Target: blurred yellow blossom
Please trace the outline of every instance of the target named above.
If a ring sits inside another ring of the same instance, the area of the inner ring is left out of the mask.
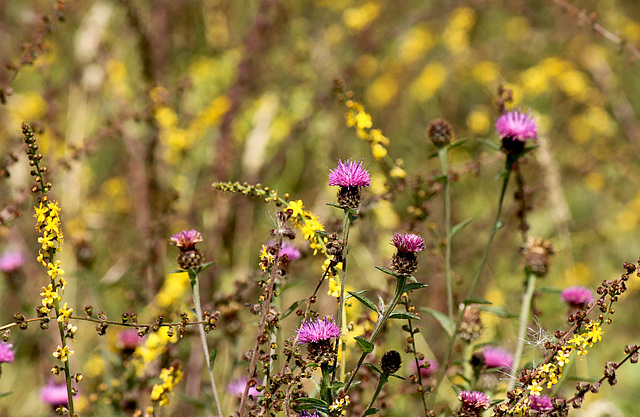
[[[410,93],[414,98],[420,102],[428,101],[443,85],[447,77],[447,71],[444,65],[439,62],[433,62],[426,65],[420,74],[410,87]]]
[[[460,54],[467,50],[469,45],[469,39],[468,34],[475,24],[477,16],[475,11],[468,7],[456,8],[451,14],[448,24],[444,30],[442,37],[445,45],[453,54]]]
[[[529,38],[530,32],[530,26],[528,20],[521,16],[512,16],[507,19],[504,25],[504,29],[506,37],[510,40],[514,42],[521,42]]]
[[[347,27],[356,31],[359,31],[363,29],[376,19],[380,13],[380,7],[378,3],[370,1],[361,6],[347,9],[343,13],[343,21]]]
[[[472,74],[475,80],[484,85],[491,87],[496,83],[500,74],[500,70],[498,64],[494,62],[488,61],[481,61],[472,68]]]
[[[586,187],[592,191],[598,191],[602,190],[605,184],[603,176],[597,172],[589,172],[584,178],[584,182]]]
[[[389,103],[396,95],[398,90],[398,83],[396,79],[389,74],[384,74],[372,82],[368,88],[365,96],[367,100],[372,106],[377,108],[382,107]]]
[[[402,63],[406,65],[409,65],[424,57],[429,50],[433,47],[434,43],[433,35],[425,24],[411,28],[405,35],[400,46],[399,54],[399,58]]]
[[[484,134],[488,132],[490,125],[490,118],[489,111],[484,107],[477,107],[468,114],[466,121],[467,126],[470,130],[476,134]]]

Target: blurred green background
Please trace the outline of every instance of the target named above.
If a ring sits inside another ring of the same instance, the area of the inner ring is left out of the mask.
[[[32,216],[31,182],[19,125],[25,120],[40,129],[38,142],[53,185],[52,197],[60,201],[66,238],[61,257],[70,285],[64,296],[79,314],[87,303],[117,320],[122,312],[137,311],[146,322],[161,313],[173,317],[187,308],[190,297],[186,281],[172,289],[164,283],[177,251],[167,246],[170,234],[192,227],[204,233],[203,253],[217,264],[203,278],[204,309],[227,308],[235,317],[210,336],[221,348],[220,382],[224,384],[243,373],[236,344],[253,339],[252,317],[234,296],[234,280],[256,281],[260,246],[268,241],[276,206],[212,190],[214,181],[247,181],[278,189],[320,216],[328,232],[340,228],[340,213],[325,204],[334,200],[335,190],[326,185],[328,170],[340,159],[355,158],[371,168],[372,186],[365,194],[366,209],[352,231],[349,269],[353,288],[385,291],[387,284],[372,266],[385,265],[393,250],[388,241],[395,232],[411,230],[425,237],[429,248],[415,277],[431,286],[413,301],[445,312],[442,258],[438,248],[443,235],[442,195],[431,180],[441,171],[424,131],[432,119],[444,118],[453,125],[457,140],[468,140],[451,153],[452,170],[458,174],[453,187],[453,222],[473,220],[453,241],[454,291],[460,301],[478,264],[497,202],[503,157],[477,140],[483,138],[499,143],[494,131],[496,90],[500,84],[513,91],[512,108],[531,109],[540,129],[539,148],[521,165],[524,179],[531,192],[530,235],[550,239],[557,249],[552,269],[535,301],[540,325],[551,333],[566,324],[558,290],[577,284],[595,289],[602,280],[620,276],[622,261],[635,261],[640,254],[637,232],[640,221],[640,127],[635,113],[640,106],[640,86],[635,45],[640,45],[640,4],[635,1],[578,1],[574,6],[628,45],[605,37],[562,1],[358,1],[354,0],[170,1],[0,1],[0,88],[7,104],[0,106],[0,154],[6,174],[0,187],[0,251],[20,251],[27,257],[17,277],[0,279],[0,324],[10,323],[15,310],[32,317],[47,276],[35,261],[37,245]],[[0,400],[0,416],[34,416],[48,413],[37,397],[53,363],[54,334],[32,326],[26,332],[12,332],[17,362],[3,365],[0,391],[14,391]],[[523,285],[514,185],[508,191],[503,218],[506,223],[494,246],[477,295],[517,313]],[[88,378],[80,387],[81,415],[119,415],[98,398],[113,390],[116,330],[99,339],[89,324],[80,323],[72,364]],[[636,342],[639,279],[634,276],[601,343],[574,370],[581,376],[601,376],[605,360],[621,360],[624,345]],[[337,76],[389,140],[387,160],[407,172],[399,187],[389,187],[388,165],[376,161],[368,144],[345,124],[346,107],[333,94]],[[619,384],[588,397],[581,415],[634,415],[640,382],[635,366],[624,366],[618,373]],[[291,266],[290,280],[302,283],[283,296],[283,308],[315,287],[322,262],[297,238],[304,259]],[[483,341],[515,347],[514,323],[483,313],[486,329]],[[423,336],[438,359],[444,355],[444,333],[433,318],[422,315]],[[190,344],[170,345],[173,356],[189,358]],[[319,309],[333,315],[333,302],[322,290]],[[285,338],[299,325],[292,316],[282,321]],[[436,192],[416,207],[416,191]],[[199,380],[185,388],[187,396],[198,392]],[[410,411],[412,406],[400,404],[396,416]],[[574,383],[568,382],[560,392],[570,394]],[[226,398],[223,407],[233,410],[233,398]],[[180,396],[171,405],[180,410]]]

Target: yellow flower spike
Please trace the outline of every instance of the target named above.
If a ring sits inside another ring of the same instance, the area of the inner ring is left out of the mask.
[[[53,288],[52,284],[50,284],[46,287],[41,287],[44,291],[39,295],[42,296],[42,305],[45,307],[49,307],[53,305],[54,301],[60,299],[60,298],[57,292],[53,290]]]
[[[46,219],[46,214],[49,210],[49,208],[43,206],[43,203],[41,202],[38,208],[34,206],[35,213],[33,217],[36,218],[37,225],[36,228],[37,230],[39,225],[43,224]]]
[[[59,317],[58,315],[57,321],[59,322],[63,322],[68,323],[71,315],[73,311],[73,309],[68,307],[67,303],[64,303],[63,307],[61,307],[58,311]]]

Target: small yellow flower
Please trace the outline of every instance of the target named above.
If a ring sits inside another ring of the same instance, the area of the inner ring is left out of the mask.
[[[55,235],[51,233],[47,233],[47,231],[45,231],[42,237],[39,237],[37,241],[42,245],[42,250],[49,250],[47,249],[52,248],[56,245],[55,244],[53,240],[55,237]]]
[[[302,216],[304,212],[303,208],[304,208],[302,200],[298,200],[296,201],[292,201],[288,203],[287,209],[291,209],[293,211],[292,216],[294,218],[299,217],[297,216]]]
[[[74,352],[70,350],[68,346],[63,347],[59,346],[58,346],[53,354],[54,357],[63,362],[67,361],[69,356],[71,356]]]
[[[39,206],[40,207],[34,207],[35,213],[33,217],[36,218],[37,226],[41,225],[45,221],[46,217],[46,214],[49,210],[49,208],[43,206],[42,201]]]
[[[68,323],[73,310],[72,308],[68,308],[67,303],[64,303],[64,306],[59,309],[58,312],[58,316],[57,321],[59,322],[63,322]]]
[[[52,284],[50,284],[46,287],[42,287],[43,291],[40,295],[41,297],[42,295],[42,305],[45,307],[49,307],[53,305],[54,301],[60,299],[60,298],[59,294],[55,291],[54,292]]]

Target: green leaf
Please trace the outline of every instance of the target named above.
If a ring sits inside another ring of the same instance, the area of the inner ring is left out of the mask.
[[[374,344],[370,341],[360,336],[356,336],[358,337],[354,337],[360,350],[365,353],[371,353],[374,349]]]
[[[170,271],[169,270],[169,274],[179,273],[186,272],[188,272],[182,269],[175,269]]]
[[[307,409],[319,407],[328,407],[328,405],[326,401],[316,398],[304,397],[302,398],[298,398],[295,400],[298,405],[303,409]]]
[[[380,409],[374,408],[369,408],[364,412],[363,416],[366,416],[376,414],[379,410]]]
[[[372,310],[378,313],[379,313],[379,311],[377,307],[371,300],[366,297],[362,295],[361,294],[366,291],[364,290],[360,290],[362,291],[348,291],[348,292],[351,296],[355,298],[367,307]]]
[[[209,369],[212,370],[213,370],[214,366],[218,351],[217,348],[212,348],[209,354]]]
[[[518,317],[518,315],[510,313],[504,306],[480,306],[476,309],[491,313],[499,317],[504,318],[514,318]]]
[[[201,273],[216,263],[213,261],[210,262],[207,262],[201,265],[196,268],[196,271],[198,274]]]
[[[404,291],[410,291],[419,289],[424,288],[428,286],[428,284],[424,283],[414,282],[416,283],[410,283],[405,286]]]
[[[397,378],[402,380],[406,380],[407,379],[399,375],[393,374],[388,375],[391,377]]]
[[[10,395],[14,392],[10,391],[8,392],[0,393],[0,398]]]
[[[400,275],[393,271],[383,267],[377,266],[375,268],[388,275],[393,276],[397,278],[398,278],[402,275]]]
[[[469,224],[472,220],[473,219],[467,219],[453,226],[450,231],[449,238],[452,238],[456,233],[460,231]]]
[[[301,299],[296,301],[281,315],[281,319],[283,319],[285,318],[298,308],[298,306],[306,300],[307,299]]]
[[[188,272],[189,277],[190,281],[192,287],[196,285],[197,279],[197,272],[193,269],[189,269]]]
[[[365,363],[365,366],[369,367],[369,368],[375,372],[379,373],[377,374],[382,374],[383,372],[378,368],[374,365],[370,363]]]
[[[420,317],[416,315],[411,313],[398,310],[394,310],[389,316],[390,320],[391,319],[420,319]]]
[[[500,150],[500,145],[496,144],[496,143],[486,139],[480,138],[475,139],[482,144],[483,144],[493,150],[498,151]]]
[[[447,151],[451,151],[453,149],[462,145],[468,141],[468,139],[461,139],[450,145],[446,148]]]
[[[421,310],[429,314],[437,320],[441,326],[450,337],[452,337],[454,332],[455,326],[450,318],[444,314],[438,311],[425,307],[421,307]]]
[[[485,299],[477,297],[474,297],[464,300],[464,304],[468,306],[468,305],[475,304],[480,304],[489,305],[493,304],[493,303]]]

